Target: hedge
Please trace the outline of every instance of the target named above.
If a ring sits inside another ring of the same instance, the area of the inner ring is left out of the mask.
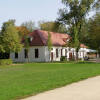
[[[12,64],[12,60],[10,59],[0,59],[0,65],[11,65]]]
[[[67,61],[67,58],[65,56],[61,56],[60,61]]]

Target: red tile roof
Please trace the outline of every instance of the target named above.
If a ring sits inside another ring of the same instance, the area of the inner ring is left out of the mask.
[[[80,44],[80,47],[83,48],[88,48],[86,45],[82,44]]]
[[[28,35],[33,38],[33,39],[30,44],[30,46],[47,46],[48,36],[48,31],[38,30],[36,30],[34,31]],[[64,34],[61,33],[49,32],[51,35],[51,41],[53,46],[62,46],[66,45],[66,41],[69,39],[71,39],[71,38],[68,34],[64,33]],[[83,44],[81,44],[80,47],[83,48],[89,48]],[[22,40],[24,43],[24,38]]]
[[[36,30],[35,31],[29,34],[29,36],[33,37],[33,39],[31,43],[29,44],[32,46],[46,46],[47,45],[48,37],[48,31]],[[50,32],[51,36],[51,41],[53,46],[62,46],[66,45],[67,38],[68,39],[71,37],[67,34],[64,34],[52,32]]]

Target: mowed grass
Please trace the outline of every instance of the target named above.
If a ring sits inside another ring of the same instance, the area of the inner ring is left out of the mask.
[[[86,64],[76,64],[52,63],[32,63],[30,64],[17,65],[7,66],[0,66],[0,100],[14,100],[26,97],[27,96],[34,95],[41,92],[49,90],[63,86],[71,83],[75,82],[91,77],[95,76],[100,75],[100,64],[92,64],[94,63]]]

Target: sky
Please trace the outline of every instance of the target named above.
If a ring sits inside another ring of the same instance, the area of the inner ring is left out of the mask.
[[[63,6],[61,2],[61,0],[0,0],[0,27],[1,27],[3,22],[8,21],[10,19],[16,19],[16,25],[21,25],[22,22],[29,21],[31,20],[37,23],[39,21],[45,20],[46,21],[51,21],[55,20],[58,16],[58,9],[62,8]]]

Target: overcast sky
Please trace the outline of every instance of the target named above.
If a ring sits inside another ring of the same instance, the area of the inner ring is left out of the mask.
[[[10,19],[16,19],[16,24],[19,25],[23,22],[31,20],[36,22],[36,23],[41,20],[51,21],[56,19],[58,15],[57,16],[58,9],[62,7],[61,0],[0,0],[0,28],[2,24],[2,23]]]

